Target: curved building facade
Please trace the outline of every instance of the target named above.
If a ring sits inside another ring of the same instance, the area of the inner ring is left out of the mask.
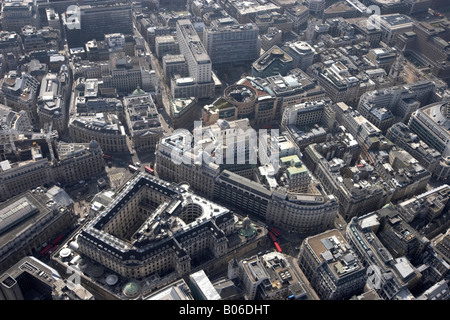
[[[73,117],[69,121],[69,127],[68,125],[70,139],[75,142],[83,142],[88,143],[93,140],[97,141],[101,147],[102,150],[106,152],[121,152],[128,151],[127,140],[127,136],[124,128],[116,115],[99,113],[96,114],[92,113],[87,114],[79,114]]]
[[[450,156],[450,102],[437,102],[423,107],[413,112],[408,124],[411,130],[418,135],[421,139],[441,153],[443,157]]]

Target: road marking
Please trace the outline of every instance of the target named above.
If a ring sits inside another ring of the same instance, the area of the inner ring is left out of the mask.
[[[120,172],[121,173],[117,173],[110,176],[110,181],[113,182],[117,181],[122,179],[124,175],[124,173]]]

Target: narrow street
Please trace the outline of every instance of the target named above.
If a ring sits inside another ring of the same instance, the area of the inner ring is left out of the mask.
[[[145,47],[145,53],[150,55],[151,68],[155,71],[157,79],[159,79],[159,84],[161,87],[163,110],[160,109],[161,106],[157,106],[160,115],[160,119],[166,135],[170,134],[173,130],[173,129],[170,123],[170,104],[171,96],[170,89],[164,80],[164,73],[158,60],[151,50],[147,42],[136,27],[134,27],[134,31],[136,36],[140,36],[144,39]]]

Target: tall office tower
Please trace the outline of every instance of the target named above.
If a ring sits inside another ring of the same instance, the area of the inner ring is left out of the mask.
[[[67,43],[69,48],[73,48],[80,47],[84,46],[85,42],[82,35],[80,23],[80,18],[78,14],[78,10],[73,7],[72,8],[69,6],[66,11],[61,14],[62,25]]]
[[[99,40],[103,40],[105,34],[117,33],[132,34],[133,30],[132,11],[131,4],[127,3],[116,3],[112,4],[108,3],[107,4],[87,5],[80,6],[80,24],[84,42],[94,39]]]
[[[195,78],[197,83],[204,83],[211,82],[212,77],[211,75],[212,67],[211,60],[202,43],[191,21],[187,19],[178,20],[176,25],[177,37],[180,47],[180,52],[185,56],[188,66],[189,73],[191,77]]]
[[[261,45],[259,38],[258,40],[259,29],[255,24],[249,23],[244,25],[238,24],[236,20],[231,18],[223,18],[212,21],[210,27],[206,28],[203,33],[203,43],[211,59],[213,64],[231,63],[236,64],[244,62],[248,62],[256,60],[259,56]]]
[[[2,25],[2,29],[8,31],[14,31],[19,33],[24,26],[29,25],[38,28],[40,27],[40,18],[36,2],[36,0],[19,0],[13,1],[4,1],[2,5],[1,18]]]

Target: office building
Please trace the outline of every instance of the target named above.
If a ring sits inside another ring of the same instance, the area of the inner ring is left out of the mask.
[[[37,124],[39,120],[35,106],[38,94],[37,90],[40,83],[33,77],[27,73],[19,74],[14,71],[7,73],[0,82],[1,85],[0,98],[2,102],[13,110],[17,112],[24,110],[27,112],[29,118],[33,125]]]
[[[22,28],[28,25],[39,29],[41,24],[40,17],[36,0],[24,0],[22,1],[6,1],[3,3],[1,13],[2,29],[6,31],[14,31],[18,33],[21,32]]]
[[[366,268],[355,252],[351,248],[342,234],[338,230],[333,229],[305,239],[302,243],[298,258],[298,263],[303,272],[320,298],[324,300],[336,300],[347,299],[354,295],[362,293],[366,280]]]
[[[407,123],[412,113],[422,106],[424,106],[428,104],[436,86],[434,82],[426,80],[416,82],[367,92],[361,95],[357,109],[363,117],[369,118],[372,110],[379,108],[390,110],[397,120],[395,122],[401,121]],[[384,130],[371,121],[374,124],[383,131]]]
[[[185,279],[181,279],[169,284],[149,295],[145,300],[155,300],[159,301],[164,300],[194,300],[192,293],[188,285],[184,280]]]
[[[5,57],[9,53],[14,54],[12,55],[17,56],[23,53],[23,49],[22,40],[18,32],[10,31],[12,32],[2,30],[1,32],[0,30],[0,51]]]
[[[395,124],[387,130],[386,138],[393,142],[397,146],[405,150],[410,154],[425,168],[432,174],[432,176],[438,180],[445,180],[448,178],[448,174],[440,163],[445,160],[438,151],[428,145],[409,129],[407,125],[401,122]]]
[[[103,171],[104,167],[103,157],[103,153],[97,142],[93,141],[87,144],[79,143],[67,143],[59,142],[57,143],[46,135],[34,134],[23,132],[25,135],[25,140],[14,137],[10,158],[14,159],[19,158],[19,161],[3,160],[0,173],[0,201],[4,201],[13,196],[20,194],[24,188],[30,190],[43,185],[59,182],[63,184],[70,184],[96,175]]]
[[[189,74],[192,77],[199,83],[210,82],[212,69],[211,64],[211,60],[195,30],[193,24],[188,20],[177,20],[177,37],[180,47],[180,53],[184,55],[188,64]]]
[[[57,13],[54,8],[45,8],[45,12],[48,25],[48,26],[61,32],[61,23],[59,15],[58,11]]]
[[[52,168],[54,172],[54,180],[64,184],[72,184],[98,175],[104,172],[105,167],[102,150],[97,142],[93,140],[88,143],[67,143],[59,141],[54,143],[54,147],[55,151],[53,155]]]
[[[315,80],[311,79],[306,73],[299,69],[293,69],[285,76],[275,75],[264,78],[248,77],[239,80],[236,85],[229,86],[226,90],[233,93],[238,85],[248,89],[241,98],[237,95],[231,100],[240,100],[250,106],[254,102],[255,109],[248,108],[244,111],[239,111],[246,115],[254,125],[265,127],[270,124],[276,119],[281,119],[284,111],[287,106],[309,102],[319,101],[326,98],[326,93]],[[210,105],[205,106],[203,110],[203,121],[208,124],[215,123],[219,118],[229,121],[236,120],[238,116],[238,110],[235,106],[235,102],[229,100],[225,94],[223,97],[219,98]],[[257,96],[256,101],[253,97]],[[254,90],[255,94],[251,94]],[[255,100],[251,104],[251,100]]]
[[[185,78],[189,76],[189,72],[186,60],[184,55],[180,54],[174,55],[168,54],[162,57],[162,67],[164,74],[165,81],[169,84],[174,77],[175,79],[175,75],[179,75],[181,78]]]
[[[193,125],[194,121],[198,118],[196,117],[197,111],[197,103],[196,98],[193,97],[189,98],[184,98],[172,99],[170,102],[170,114],[172,121],[174,129],[183,128],[188,128]]]
[[[384,69],[388,74],[390,71],[392,66],[396,60],[397,59],[397,55],[391,50],[381,47],[383,48],[376,48],[370,49],[368,55],[367,53],[367,58],[373,63],[375,64],[377,68],[381,68]]]
[[[92,140],[96,140],[104,152],[128,152],[127,136],[123,125],[115,114],[93,113],[89,113],[87,114],[79,114],[70,117],[68,127],[70,139],[75,142],[83,142],[88,143]]]
[[[281,8],[277,5],[271,2],[260,2],[256,0],[251,0],[243,2],[238,0],[220,0],[219,2],[230,15],[238,21],[238,23],[244,24],[254,22],[257,15],[260,14],[275,12],[279,12]]]
[[[203,32],[203,44],[211,60],[212,64],[240,64],[253,61],[259,57],[261,46],[260,40],[258,39],[259,31],[258,27],[254,23],[242,24],[238,24],[236,19],[226,18],[213,20],[210,25]]]
[[[350,103],[358,100],[362,93],[361,86],[362,80],[353,75],[352,74],[347,66],[340,61],[337,61],[328,66],[318,67],[321,69],[318,73],[312,72],[312,74],[317,78],[319,85],[321,85],[331,100],[335,102],[343,102]],[[312,68],[318,64],[315,64],[309,68]],[[311,75],[310,71],[307,73]],[[308,70],[315,70],[313,69]]]
[[[28,26],[26,26],[22,28],[21,33],[22,41],[24,52],[29,54],[30,52],[35,51],[44,51],[48,48],[44,39],[42,30],[38,30],[34,27]]]
[[[380,10],[382,15],[389,14],[393,14],[399,12],[406,12],[407,10],[407,1],[397,0],[367,0],[362,2],[368,6],[373,5],[379,6]]]
[[[175,55],[179,54],[179,45],[178,43],[173,36],[169,35],[165,35],[163,36],[159,36],[155,37],[155,53],[158,58],[161,59],[166,55]]]
[[[19,261],[5,272],[0,278],[0,300],[94,300],[94,296],[80,284],[75,284],[71,282],[66,283],[58,272],[53,268],[32,256],[26,256]]]
[[[406,15],[399,13],[392,13],[390,14],[374,15],[370,17],[373,24],[379,25],[382,31],[382,41],[387,44],[395,44],[395,36],[408,32],[413,30],[414,21]]]
[[[304,4],[307,8],[308,7],[310,13],[315,15],[322,14],[325,8],[325,0],[305,0]]]
[[[202,98],[210,98],[214,97],[214,82],[212,78],[212,65],[211,60],[198,35],[193,25],[190,20],[182,19],[177,21],[176,27],[177,33],[177,38],[180,48],[180,53],[184,55],[187,63],[189,74],[188,78],[171,79],[171,86],[172,96],[175,98],[191,97]]]
[[[23,110],[19,112],[16,112],[2,104],[0,104],[0,143],[2,156],[5,156],[7,154],[12,154],[14,151],[14,140],[18,139],[18,136],[21,134],[31,133],[33,128],[31,123],[26,112]]]
[[[280,161],[283,181],[285,187],[287,191],[295,193],[308,193],[308,188],[311,182],[311,176],[308,170],[296,154],[288,156],[280,157]]]
[[[421,295],[416,299],[419,300],[433,300],[431,301],[440,300],[448,300],[450,297],[450,291],[448,286],[448,282],[444,280],[441,280],[428,289]]]
[[[386,248],[387,248],[394,258],[406,257],[416,264],[420,261],[427,244],[428,240],[417,232],[417,231],[402,219],[400,215],[393,205],[388,205],[376,211],[379,217],[380,226],[377,231],[377,236]]]
[[[345,103],[340,102],[332,105],[332,107],[335,112],[338,123],[344,126],[347,131],[354,136],[362,148],[363,152],[366,153],[370,150],[388,150],[394,145],[390,141],[386,139],[384,135],[381,134],[381,130],[379,129],[358,112],[359,111],[354,110]]]
[[[293,58],[281,48],[277,46],[274,46],[268,50],[261,55],[252,65],[252,76],[257,77],[263,78],[278,74],[285,76],[293,67]]]
[[[339,212],[345,220],[349,220],[353,216],[358,215],[376,210],[380,208],[390,200],[390,196],[383,186],[382,181],[378,173],[369,167],[364,172],[355,166],[348,166],[344,160],[340,158],[333,158],[328,161],[323,155],[318,152],[318,148],[316,144],[311,144],[305,148],[305,155],[308,159],[306,163],[315,163],[315,169],[311,172],[321,183],[326,192],[335,195],[339,202]],[[350,176],[342,176],[340,172],[347,167],[354,168],[355,173]]]
[[[298,68],[304,71],[306,71],[308,67],[313,64],[315,55],[315,51],[313,47],[306,42],[302,41],[297,42],[289,43],[289,47],[288,54],[292,57],[293,61],[293,68]]]
[[[151,95],[147,93],[137,90],[131,95],[123,98],[125,117],[133,147],[137,150],[147,149],[148,150],[155,149],[156,145],[161,137],[163,136],[164,130],[160,121],[156,106]]]
[[[408,51],[421,62],[422,65],[431,65],[431,71],[433,75],[442,79],[446,79],[450,76],[448,61],[449,52],[448,47],[448,27],[444,24],[433,25],[425,21],[418,21],[413,24],[412,30],[399,34],[395,40],[395,48],[396,48],[402,51]]]
[[[360,12],[355,5],[348,1],[340,1],[330,5],[330,6],[324,9],[323,18],[325,20],[341,17],[345,19],[352,18],[354,18],[360,16]]]
[[[351,18],[346,20],[352,25],[354,29],[356,34],[362,35],[366,41],[370,44],[371,48],[375,48],[379,47],[380,42],[382,38],[382,32],[381,28],[377,28],[371,23],[367,23],[367,17],[361,17],[359,18]]]
[[[282,31],[275,27],[268,27],[267,31],[264,34],[260,35],[261,41],[261,50],[266,51],[276,45],[279,46],[283,45],[282,44]],[[253,59],[254,60],[257,58]]]
[[[65,131],[68,118],[66,103],[68,99],[68,92],[70,92],[70,81],[68,69],[64,68],[59,74],[53,73],[49,73],[43,77],[40,88],[40,92],[37,101],[37,111],[41,128],[46,128],[50,123],[52,126],[52,130],[56,130],[60,135]]]
[[[422,140],[435,149],[444,157],[450,156],[450,121],[448,116],[450,113],[450,108],[448,102],[437,102],[425,106],[413,112],[408,123],[409,128]]]
[[[196,300],[222,300],[219,294],[216,290],[206,274],[204,270],[200,270],[189,275],[189,281],[192,294]]]
[[[56,186],[46,189],[42,188],[29,190],[7,200],[0,205],[1,226],[0,233],[0,270],[5,270],[27,255],[40,255],[43,248],[43,244],[49,244],[60,235],[70,230],[75,220],[74,203],[67,193],[62,189]]]
[[[291,105],[286,107],[284,111],[282,120],[281,125],[287,130],[290,126],[294,126],[302,129],[306,131],[307,128],[318,124],[322,124],[329,128],[333,127],[334,120],[334,116],[328,117],[334,113],[331,108],[331,104],[326,102],[327,101],[321,101],[309,102]]]
[[[449,248],[450,236],[450,231],[447,230],[446,232],[440,234],[432,239],[431,244],[434,249],[444,260],[447,264],[450,264],[450,252]]]
[[[251,124],[258,127],[262,126],[266,126],[270,124],[274,121],[276,114],[276,107],[275,100],[269,95],[262,91],[258,91],[243,79],[236,84],[228,86],[224,91],[223,96],[214,101],[213,104],[204,107],[202,116],[203,120],[206,125],[211,125],[215,123],[220,119],[231,121],[245,118],[249,118]]]
[[[91,39],[85,41],[81,28],[80,19],[79,8],[71,7],[69,6],[65,12],[61,13],[61,18],[64,34],[67,41],[68,47],[72,49],[79,48],[83,47],[85,43]]]
[[[106,2],[102,3],[101,2],[97,4],[79,5],[80,19],[80,27],[83,43],[93,39],[100,40],[104,40],[105,34],[117,33],[132,34],[133,32],[132,11],[131,4],[125,3],[110,3]]]
[[[145,77],[150,75],[148,69],[143,65],[142,65],[137,57],[132,57],[127,55],[122,51],[110,55],[109,68],[110,68],[108,73],[101,76],[105,87],[113,88],[116,89],[119,94],[124,95],[129,94],[138,87],[148,90],[151,83],[145,83]]]
[[[198,83],[195,78],[189,76],[187,77],[182,77],[176,73],[175,77],[170,79],[171,94],[173,98],[185,98],[194,97],[197,99],[211,99],[215,97],[216,91],[216,84],[213,80],[209,82]]]
[[[256,25],[259,29],[260,34],[266,32],[269,27],[275,27],[280,30],[281,30],[283,35],[289,34],[293,29],[293,21],[284,14],[277,12],[272,12],[266,13],[257,14],[254,20]]]
[[[292,20],[293,22],[293,29],[297,31],[298,31],[302,28],[306,27],[307,21],[308,23],[309,12],[309,8],[306,6],[300,4],[294,5],[296,6],[286,8],[285,11],[286,16]]]
[[[264,78],[249,78],[246,83],[250,84],[259,91],[264,92],[265,95],[269,95],[276,100],[277,109],[276,112],[276,117],[281,118],[287,106],[309,102],[319,101],[328,99],[325,90],[319,85],[317,80],[315,80],[300,69],[296,68],[289,71],[286,76],[276,75]]]
[[[366,290],[374,290],[383,300],[413,300],[414,298],[409,288],[414,286],[420,276],[417,270],[412,267],[406,257],[399,261],[395,260],[388,250],[381,242],[376,235],[380,225],[377,214],[373,212],[362,216],[352,218],[347,227],[346,234],[346,238],[349,243],[354,249],[365,266],[367,266],[367,275]]]
[[[295,299],[302,299],[306,297],[306,293],[304,288],[304,284],[296,276],[291,265],[282,253],[274,252],[258,256],[253,256],[242,260],[238,262],[238,270],[244,292],[244,296],[246,300],[281,300],[286,299],[291,296]]]
[[[283,113],[281,123],[282,128],[290,138],[301,149],[312,143],[317,143],[325,141],[328,130],[332,128],[336,115],[334,111],[332,110],[330,102],[325,100],[314,101],[301,103],[286,106]]]
[[[427,228],[426,233],[442,232],[448,228],[448,222],[444,216],[449,205],[448,204],[450,193],[450,189],[449,185],[445,184],[401,202],[396,207],[396,208],[400,215],[407,223],[411,223],[416,219],[430,223],[429,227]],[[437,224],[433,226],[433,220]]]

